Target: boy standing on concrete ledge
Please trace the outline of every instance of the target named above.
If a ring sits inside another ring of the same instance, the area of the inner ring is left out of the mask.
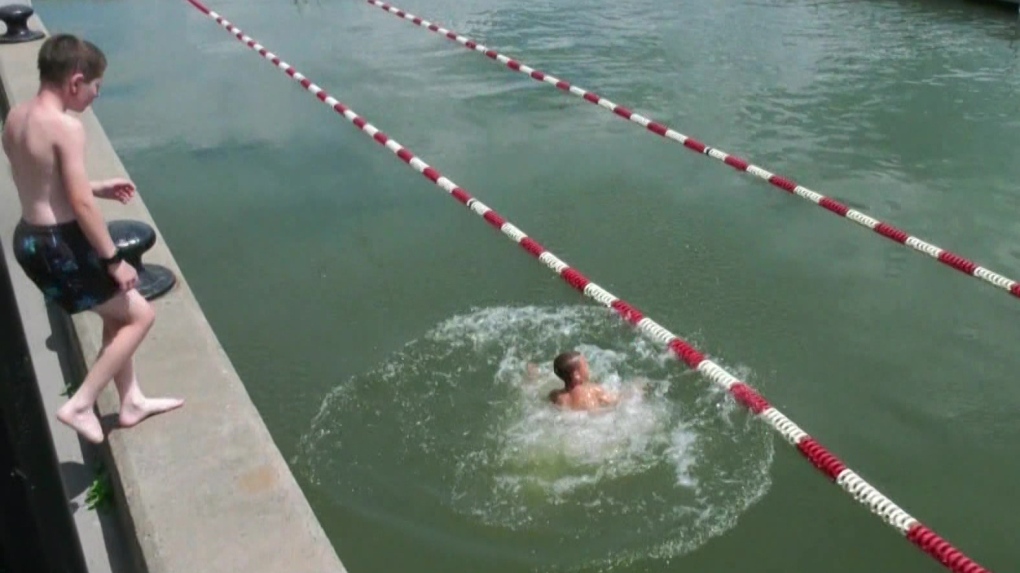
[[[53,35],[42,44],[38,57],[40,87],[36,97],[10,110],[3,129],[2,144],[10,163],[23,214],[15,230],[12,244],[17,262],[46,298],[71,314],[89,310],[97,313],[103,321],[103,344],[98,357],[76,393],[57,411],[57,418],[93,443],[101,443],[105,436],[93,408],[100,393],[112,378],[120,396],[119,424],[123,427],[132,427],[148,417],[180,407],[184,401],[176,398],[147,398],[140,390],[134,371],[133,355],[155,321],[155,308],[135,289],[138,274],[117,249],[94,199],[99,198],[128,202],[136,191],[131,181],[122,178],[90,183],[85,168],[85,130],[80,120],[67,112],[84,112],[98,95],[107,59],[94,44],[71,35]]]

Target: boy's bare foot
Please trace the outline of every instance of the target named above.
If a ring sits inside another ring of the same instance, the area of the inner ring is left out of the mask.
[[[175,398],[145,398],[135,402],[126,402],[121,405],[121,409],[119,415],[119,420],[120,426],[126,428],[134,426],[149,417],[171,411],[180,407],[184,404],[184,400]]]
[[[93,444],[100,444],[104,439],[104,435],[100,422],[91,407],[83,409],[76,409],[69,401],[57,411],[56,416],[60,421],[73,429]]]

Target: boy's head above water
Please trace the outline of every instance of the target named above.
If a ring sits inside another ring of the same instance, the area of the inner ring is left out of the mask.
[[[40,48],[37,61],[41,87],[59,94],[65,106],[77,112],[84,111],[99,94],[101,82],[107,66],[107,60],[102,51],[94,44],[70,34],[57,34],[46,39]]]
[[[575,351],[568,351],[560,354],[553,360],[553,368],[554,372],[564,383],[567,388],[582,384],[589,382],[590,374],[589,368],[586,360],[583,355]]]

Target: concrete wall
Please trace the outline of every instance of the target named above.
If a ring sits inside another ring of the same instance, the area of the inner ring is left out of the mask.
[[[182,396],[188,401],[183,409],[151,419],[129,430],[114,429],[98,452],[61,424],[51,424],[61,459],[83,460],[99,454],[107,458],[118,494],[117,501],[133,562],[121,563],[106,554],[90,562],[90,571],[121,570],[173,573],[344,572],[341,563],[212,330],[144,204],[145,188],[128,206],[102,200],[105,218],[142,220],[157,229],[157,242],[144,259],[173,269],[179,285],[155,302],[157,321],[136,356],[136,369],[146,394]],[[39,293],[13,261],[9,242],[20,212],[6,158],[0,156],[0,233],[20,312],[50,416],[61,403],[62,376],[80,379],[83,368],[91,365],[101,345],[101,322],[90,312],[67,321],[61,313],[45,306]],[[41,41],[0,46],[0,84],[10,106],[30,99],[38,88],[36,57]],[[88,138],[87,168],[92,179],[129,176],[92,111],[82,115]],[[83,545],[108,542],[94,513],[77,518]],[[118,404],[112,383],[100,399],[99,410],[102,417],[115,420]],[[82,492],[64,477],[69,499]],[[31,28],[45,30],[37,17],[32,17]]]

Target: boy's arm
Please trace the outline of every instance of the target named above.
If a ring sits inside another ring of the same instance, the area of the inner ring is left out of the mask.
[[[56,145],[60,174],[71,206],[84,233],[101,258],[112,258],[117,251],[105,222],[95,202],[92,185],[88,178],[84,163],[85,149],[85,132],[82,124],[72,117],[62,123],[62,137],[58,137]]]
[[[126,204],[133,197],[135,190],[134,184],[130,180],[122,178],[115,178],[98,181],[91,181],[90,184],[93,196],[103,199],[116,200]]]

